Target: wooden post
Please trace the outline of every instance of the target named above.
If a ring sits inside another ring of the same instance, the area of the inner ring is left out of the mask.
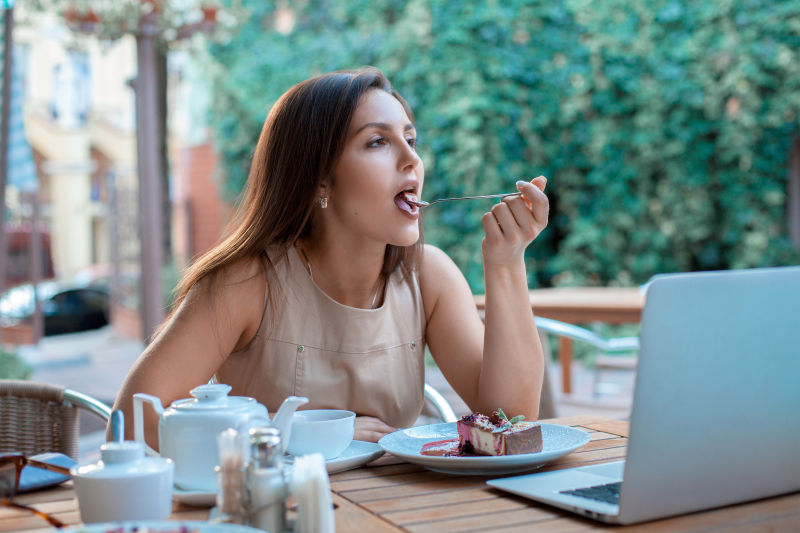
[[[788,206],[789,234],[796,248],[800,251],[800,137],[796,137],[792,143],[789,156],[788,175]]]
[[[572,340],[563,336],[559,338],[559,359],[561,367],[562,387],[563,394],[571,394],[571,375],[572,353]]]
[[[31,235],[31,269],[34,300],[33,331],[33,341],[36,345],[44,335],[44,319],[38,293],[43,270],[42,259],[43,254],[42,237],[40,229],[40,208],[39,191],[32,192],[31,197],[33,209]]]
[[[140,309],[142,321],[142,335],[145,342],[149,342],[150,338],[165,317],[162,282],[162,268],[164,263],[163,230],[163,195],[158,134],[157,89],[156,38],[158,30],[154,13],[142,17],[136,37],[138,71],[135,83],[137,126],[137,161],[139,177],[139,222],[141,233],[141,258]]]
[[[13,2],[4,12],[3,59],[2,90],[2,109],[0,129],[0,293],[5,289],[7,265],[7,241],[5,229],[5,211],[6,201],[5,192],[7,183],[9,135],[11,79],[13,63],[13,39],[12,41],[14,10],[13,12]]]

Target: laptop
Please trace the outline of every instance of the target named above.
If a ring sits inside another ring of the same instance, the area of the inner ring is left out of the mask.
[[[647,288],[626,460],[487,481],[490,486],[605,522],[630,524],[800,491],[800,267],[773,268],[662,275],[654,278]]]

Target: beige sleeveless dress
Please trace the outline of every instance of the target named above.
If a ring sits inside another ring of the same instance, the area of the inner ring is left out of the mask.
[[[391,275],[386,286],[383,305],[376,309],[360,309],[342,305],[325,294],[311,279],[295,249],[291,247],[287,254],[270,251],[269,256],[275,268],[275,279],[280,286],[281,294],[277,296],[275,317],[265,309],[257,334],[245,349],[232,353],[217,371],[217,381],[233,386],[231,394],[254,397],[273,413],[286,397],[292,395],[309,397],[310,402],[303,409],[332,408],[352,410],[360,416],[374,416],[395,427],[407,427],[414,423],[423,408],[425,317],[417,274],[407,282],[398,270]]]

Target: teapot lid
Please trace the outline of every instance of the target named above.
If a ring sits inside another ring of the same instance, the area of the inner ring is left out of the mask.
[[[194,388],[189,392],[194,398],[188,398],[175,401],[171,407],[175,409],[184,410],[200,411],[215,410],[227,410],[251,407],[257,403],[254,398],[238,396],[228,396],[228,393],[232,390],[231,386],[224,384],[205,384]]]

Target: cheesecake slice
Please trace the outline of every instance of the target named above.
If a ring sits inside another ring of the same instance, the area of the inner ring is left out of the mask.
[[[457,428],[459,443],[459,453],[467,455],[490,455],[494,456],[511,455],[540,452],[543,446],[541,424],[534,422],[517,421],[518,416],[510,420],[499,410],[494,412],[489,416],[479,413],[475,413],[462,417],[457,423]]]

